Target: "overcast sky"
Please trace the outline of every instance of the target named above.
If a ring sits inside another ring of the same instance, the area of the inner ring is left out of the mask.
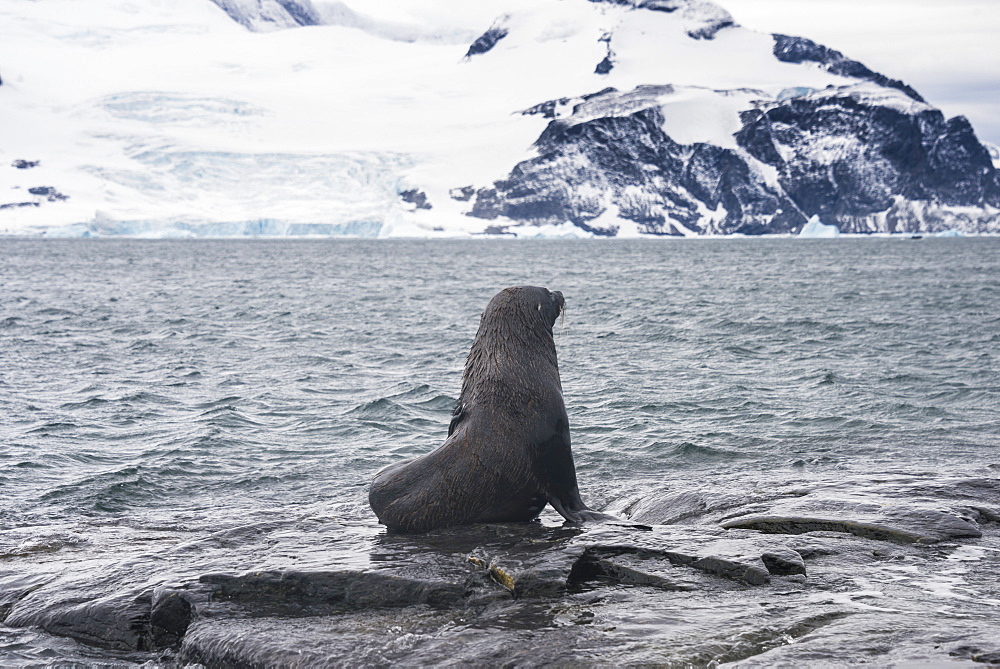
[[[876,71],[907,82],[948,116],[966,115],[973,124],[980,139],[1000,145],[1000,0],[715,0],[732,14],[738,23],[757,30],[803,36],[840,51]]]

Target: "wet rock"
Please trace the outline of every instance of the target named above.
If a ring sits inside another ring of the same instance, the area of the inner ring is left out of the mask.
[[[160,648],[173,647],[179,645],[192,621],[194,614],[194,608],[183,593],[170,589],[160,589],[153,594],[153,601],[150,614],[150,629],[154,646]]]
[[[5,623],[15,605],[50,580],[44,577],[15,574],[0,577],[0,623]]]
[[[794,550],[790,549],[775,549],[766,552],[761,555],[761,559],[770,574],[783,576],[799,574],[806,575],[806,569],[803,556]]]
[[[817,543],[811,541],[808,543],[797,543],[795,542],[789,543],[789,548],[797,553],[804,560],[810,560],[822,557],[838,554],[839,551],[834,547]]]
[[[224,574],[192,575],[178,585],[151,586],[149,573],[132,565],[105,573],[99,583],[90,571],[75,590],[68,579],[20,580],[0,575],[0,606],[8,605],[10,625],[37,627],[106,648],[143,651],[179,647],[178,661],[213,666],[322,666],[461,663],[470,665],[615,663],[697,665],[777,657],[808,661],[809,653],[788,640],[813,643],[817,631],[850,613],[875,612],[878,630],[891,612],[889,596],[911,596],[931,572],[891,571],[900,578],[882,583],[879,570],[898,567],[872,552],[887,548],[932,571],[936,561],[952,559],[953,546],[933,551],[921,546],[878,544],[841,532],[818,532],[787,540],[747,530],[725,530],[715,525],[710,511],[701,525],[670,525],[643,531],[621,524],[573,527],[529,523],[451,528],[422,535],[366,534],[364,551],[352,557],[353,569],[325,569],[330,554],[322,549],[297,555],[293,564],[307,564],[313,568],[268,568]],[[811,499],[809,494],[754,502],[756,508],[769,504],[776,510],[799,505],[864,515],[920,517],[918,508]],[[220,564],[229,564],[254,528],[242,527],[201,541],[177,544],[170,552],[173,571],[191,557],[216,548]],[[699,629],[688,638],[671,637],[668,645],[646,643],[651,638],[663,639],[665,622],[708,610],[719,633]],[[971,549],[962,565],[989,575],[989,565]],[[830,633],[830,649],[858,636],[852,628]],[[262,559],[269,565],[286,564],[287,552],[268,550]],[[950,635],[947,647],[980,637]],[[344,530],[337,524],[319,525],[328,536]],[[806,583],[805,558],[816,559]],[[145,585],[133,588],[138,570]]]
[[[599,580],[604,580],[625,585],[645,586],[670,591],[691,591],[697,589],[696,580],[690,577],[688,570],[672,566],[670,562],[664,563],[627,555],[607,558],[591,555],[584,559],[578,561],[571,575],[571,582],[584,583]]]
[[[7,617],[6,624],[15,627],[35,626],[51,634],[69,637],[90,645],[121,650],[151,650],[157,648],[150,622],[152,591],[145,590],[137,593],[114,594],[89,601],[66,601],[51,603],[39,598],[34,601],[29,596],[16,605]]]
[[[749,529],[774,534],[799,534],[822,531],[842,532],[865,538],[900,543],[930,543],[961,538],[976,538],[982,536],[982,532],[972,520],[944,512],[926,509],[888,508],[880,515],[848,519],[819,516],[756,515],[733,519],[721,523],[725,529]]]
[[[205,575],[199,580],[213,588],[213,599],[234,602],[262,613],[277,615],[316,615],[352,609],[402,607],[423,604],[435,607],[446,607],[457,604],[467,596],[468,588],[465,583],[440,580],[432,576],[422,579],[379,572],[351,571],[311,572],[286,571],[267,571],[235,576],[221,574]]]
[[[697,569],[747,583],[751,585],[762,585],[770,582],[770,576],[766,567],[762,564],[752,564],[747,561],[715,556],[711,556],[698,559],[691,564]]]
[[[582,560],[601,560],[614,562],[624,556],[632,556],[645,562],[647,572],[657,560],[663,564],[685,567],[751,585],[760,585],[770,581],[770,577],[764,565],[758,559],[739,556],[732,557],[719,553],[713,553],[710,545],[700,554],[695,551],[667,550],[642,546],[598,546],[589,547]]]
[[[646,497],[631,503],[625,510],[631,520],[661,525],[669,525],[704,517],[711,513],[742,507],[754,501],[745,495],[734,495],[723,493],[712,494],[696,491],[683,491],[676,493],[670,493]]]
[[[178,659],[184,663],[199,663],[211,667],[240,667],[447,666],[563,666],[612,657],[615,649],[625,642],[589,625],[556,625],[548,607],[522,601],[511,601],[478,611],[445,612],[414,607],[347,614],[341,616],[297,619],[292,624],[286,619],[272,618],[200,620],[194,624],[185,641]]]
[[[199,619],[193,623],[184,639],[178,658],[183,664],[199,664],[211,667],[310,667],[387,666],[407,659],[427,638],[454,630],[460,613],[413,607],[395,609],[350,612],[339,615],[295,618],[260,616]],[[438,663],[450,655],[445,654],[438,658]]]
[[[905,553],[889,548],[881,547],[873,550],[872,555],[877,558],[885,560],[890,560],[897,561],[905,559]]]
[[[978,515],[977,516],[976,520],[980,522],[1000,522],[1000,511],[984,507],[974,506],[969,509]]]
[[[981,663],[989,665],[1000,666],[1000,649],[988,650],[984,650],[976,646],[964,645],[955,648],[948,652],[950,656],[970,660],[974,662]]]

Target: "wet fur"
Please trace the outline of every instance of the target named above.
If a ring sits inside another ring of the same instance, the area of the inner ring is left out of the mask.
[[[423,457],[386,467],[375,476],[368,499],[380,522],[392,529],[411,532],[478,522],[528,521],[536,517],[548,502],[570,522],[606,518],[587,509],[580,498],[571,450],[568,420],[563,400],[552,327],[563,308],[563,295],[536,287],[516,287],[502,290],[488,304],[466,362],[461,392],[444,445]]]

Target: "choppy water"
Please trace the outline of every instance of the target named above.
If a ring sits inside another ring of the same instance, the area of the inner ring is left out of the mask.
[[[78,602],[128,586],[178,582],[205,574],[302,565],[366,566],[384,537],[366,503],[367,485],[374,471],[391,462],[423,453],[442,443],[480,311],[493,294],[507,285],[538,284],[565,293],[568,311],[555,336],[581,489],[590,505],[626,515],[667,493],[678,500],[662,521],[709,525],[713,498],[756,500],[792,487],[860,502],[904,496],[950,502],[956,480],[995,481],[1000,469],[1000,239],[667,240],[663,241],[0,241],[0,594],[0,611],[17,589],[38,588]],[[966,610],[949,647],[1000,621],[1000,587],[981,574],[1000,568],[1000,546],[992,534],[936,555],[900,565],[934,574],[940,565],[983,568],[921,581],[907,614],[920,617],[955,606]],[[690,618],[619,613],[615,642],[660,635],[685,653],[602,655],[596,650],[571,660],[706,663],[749,656],[715,651],[709,628],[738,626],[733,608],[688,607]],[[99,649],[29,627],[0,626],[0,664],[138,662],[174,656]],[[839,656],[845,662],[897,660],[890,643],[884,653]],[[855,596],[831,586],[831,601]],[[904,660],[922,659],[916,640]],[[559,524],[549,510],[544,524]]]

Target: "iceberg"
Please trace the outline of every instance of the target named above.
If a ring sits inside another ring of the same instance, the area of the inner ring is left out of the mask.
[[[836,225],[826,225],[821,223],[818,216],[812,216],[797,236],[801,238],[830,238],[839,237],[840,231]]]

